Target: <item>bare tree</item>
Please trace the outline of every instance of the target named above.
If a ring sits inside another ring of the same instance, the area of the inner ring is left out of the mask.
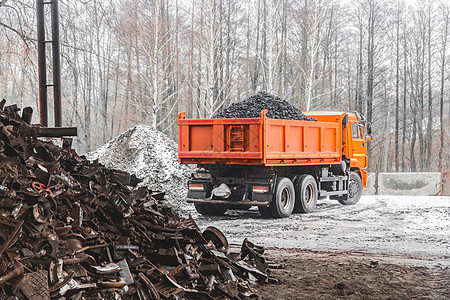
[[[441,173],[443,171],[444,149],[445,132],[444,119],[444,99],[445,81],[446,73],[445,75],[446,60],[446,56],[447,42],[450,20],[450,5],[447,3],[441,2],[439,8],[441,15],[442,19],[441,40],[441,57],[440,72],[441,70],[440,79],[440,89],[439,96],[440,108],[439,112],[440,136],[439,161],[438,169]]]
[[[303,86],[303,97],[305,102],[306,110],[310,110],[313,102],[318,98],[322,97],[324,95],[315,93],[315,89],[328,74],[329,70],[320,70],[319,67],[320,62],[319,55],[325,35],[323,27],[329,13],[329,3],[321,0],[316,0],[312,1],[305,1],[304,6],[300,9],[303,11],[302,16],[301,31],[303,40],[300,44],[302,48],[298,65],[299,70],[302,80],[300,81]]]
[[[396,14],[396,34],[395,38],[396,42],[396,71],[395,98],[395,139],[394,143],[395,147],[394,155],[395,163],[394,161],[395,171],[399,171],[399,163],[400,159],[399,152],[399,128],[400,118],[399,120],[400,114],[400,92],[399,94],[400,88],[400,41],[401,13],[403,6],[404,8],[404,4],[397,1]]]
[[[318,0],[271,0],[243,2],[236,0],[195,0],[184,2],[177,0],[157,0],[150,2],[142,0],[108,1],[61,1],[61,46],[63,83],[64,123],[79,127],[80,137],[75,144],[82,152],[90,151],[121,131],[135,124],[148,123],[153,128],[176,137],[176,111],[187,110],[190,117],[210,117],[222,107],[260,89],[276,94],[303,109],[343,109],[362,112],[373,125],[375,132],[374,139],[369,145],[372,170],[439,170],[443,172],[448,168],[449,152],[445,122],[450,116],[446,85],[448,77],[447,41],[450,10],[444,2],[438,5],[430,0],[421,0],[417,4],[396,0],[351,0],[346,2]],[[38,107],[36,66],[34,6],[26,1],[0,0],[0,96],[13,99],[20,104]]]

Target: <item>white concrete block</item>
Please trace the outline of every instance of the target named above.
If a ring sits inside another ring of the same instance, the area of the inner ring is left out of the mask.
[[[367,182],[367,188],[363,190],[363,195],[375,195],[376,193],[376,186],[375,188],[376,180],[376,173],[368,173]]]
[[[432,196],[436,195],[440,192],[442,175],[437,172],[420,172],[415,173],[378,173],[378,195],[400,195],[423,196]]]

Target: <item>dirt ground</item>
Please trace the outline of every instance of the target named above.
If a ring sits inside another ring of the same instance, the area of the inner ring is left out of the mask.
[[[280,280],[280,284],[270,284],[257,287],[262,299],[450,299],[450,197],[394,196],[363,196],[358,204],[351,206],[342,206],[336,201],[328,200],[320,201],[315,212],[308,214],[295,214],[285,219],[265,219],[260,216],[257,209],[253,208],[247,211],[229,211],[225,216],[217,217],[202,216],[196,212],[192,205],[178,205],[177,210],[183,215],[191,214],[203,230],[208,226],[214,226],[223,231],[233,246],[239,246],[246,237],[255,244],[262,245],[269,249],[265,256],[276,263],[286,265],[283,269],[272,270],[274,276]]]
[[[403,258],[403,264],[394,264],[389,261],[396,261],[399,257],[382,256],[365,253],[335,252],[318,252],[294,249],[271,249],[266,252],[266,257],[275,263],[281,264],[284,268],[271,270],[271,275],[279,280],[279,284],[270,284],[260,285],[256,288],[261,299],[379,299],[450,299],[450,268],[431,268],[420,266],[415,266],[416,261]]]

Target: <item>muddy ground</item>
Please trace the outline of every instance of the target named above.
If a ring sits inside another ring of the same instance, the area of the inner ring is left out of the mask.
[[[278,299],[450,299],[450,268],[431,268],[415,265],[415,260],[409,261],[404,259],[402,264],[396,264],[390,263],[394,257],[381,256],[364,253],[332,252],[316,252],[294,249],[270,249],[267,254],[273,261],[284,266],[284,268],[272,270],[271,274],[281,282],[277,284],[267,284],[258,286],[257,290],[261,300]]]
[[[267,285],[259,288],[262,299],[333,299],[337,298],[356,299],[409,299],[413,298],[442,299],[450,299],[450,197],[374,196],[363,196],[358,204],[351,206],[343,206],[336,201],[326,200],[318,202],[317,210],[311,214],[295,214],[285,219],[265,219],[260,216],[257,209],[253,208],[248,211],[230,211],[223,217],[209,217],[198,214],[192,206],[185,204],[177,206],[182,215],[192,214],[202,229],[212,225],[223,231],[232,245],[239,246],[246,236],[253,242],[268,248],[267,257],[277,263],[284,263],[286,267],[272,272],[280,281],[280,285]]]

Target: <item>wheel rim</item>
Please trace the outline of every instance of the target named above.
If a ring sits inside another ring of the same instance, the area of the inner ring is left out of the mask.
[[[286,209],[289,205],[291,201],[291,196],[292,198],[291,191],[286,187],[282,189],[281,196],[281,207],[284,209]]]
[[[313,192],[313,188],[311,184],[308,184],[305,189],[304,195],[304,199],[306,204],[310,204],[312,200],[314,191]]]
[[[359,191],[358,184],[355,179],[352,179],[349,184],[349,197],[351,198],[355,197],[358,193]]]

